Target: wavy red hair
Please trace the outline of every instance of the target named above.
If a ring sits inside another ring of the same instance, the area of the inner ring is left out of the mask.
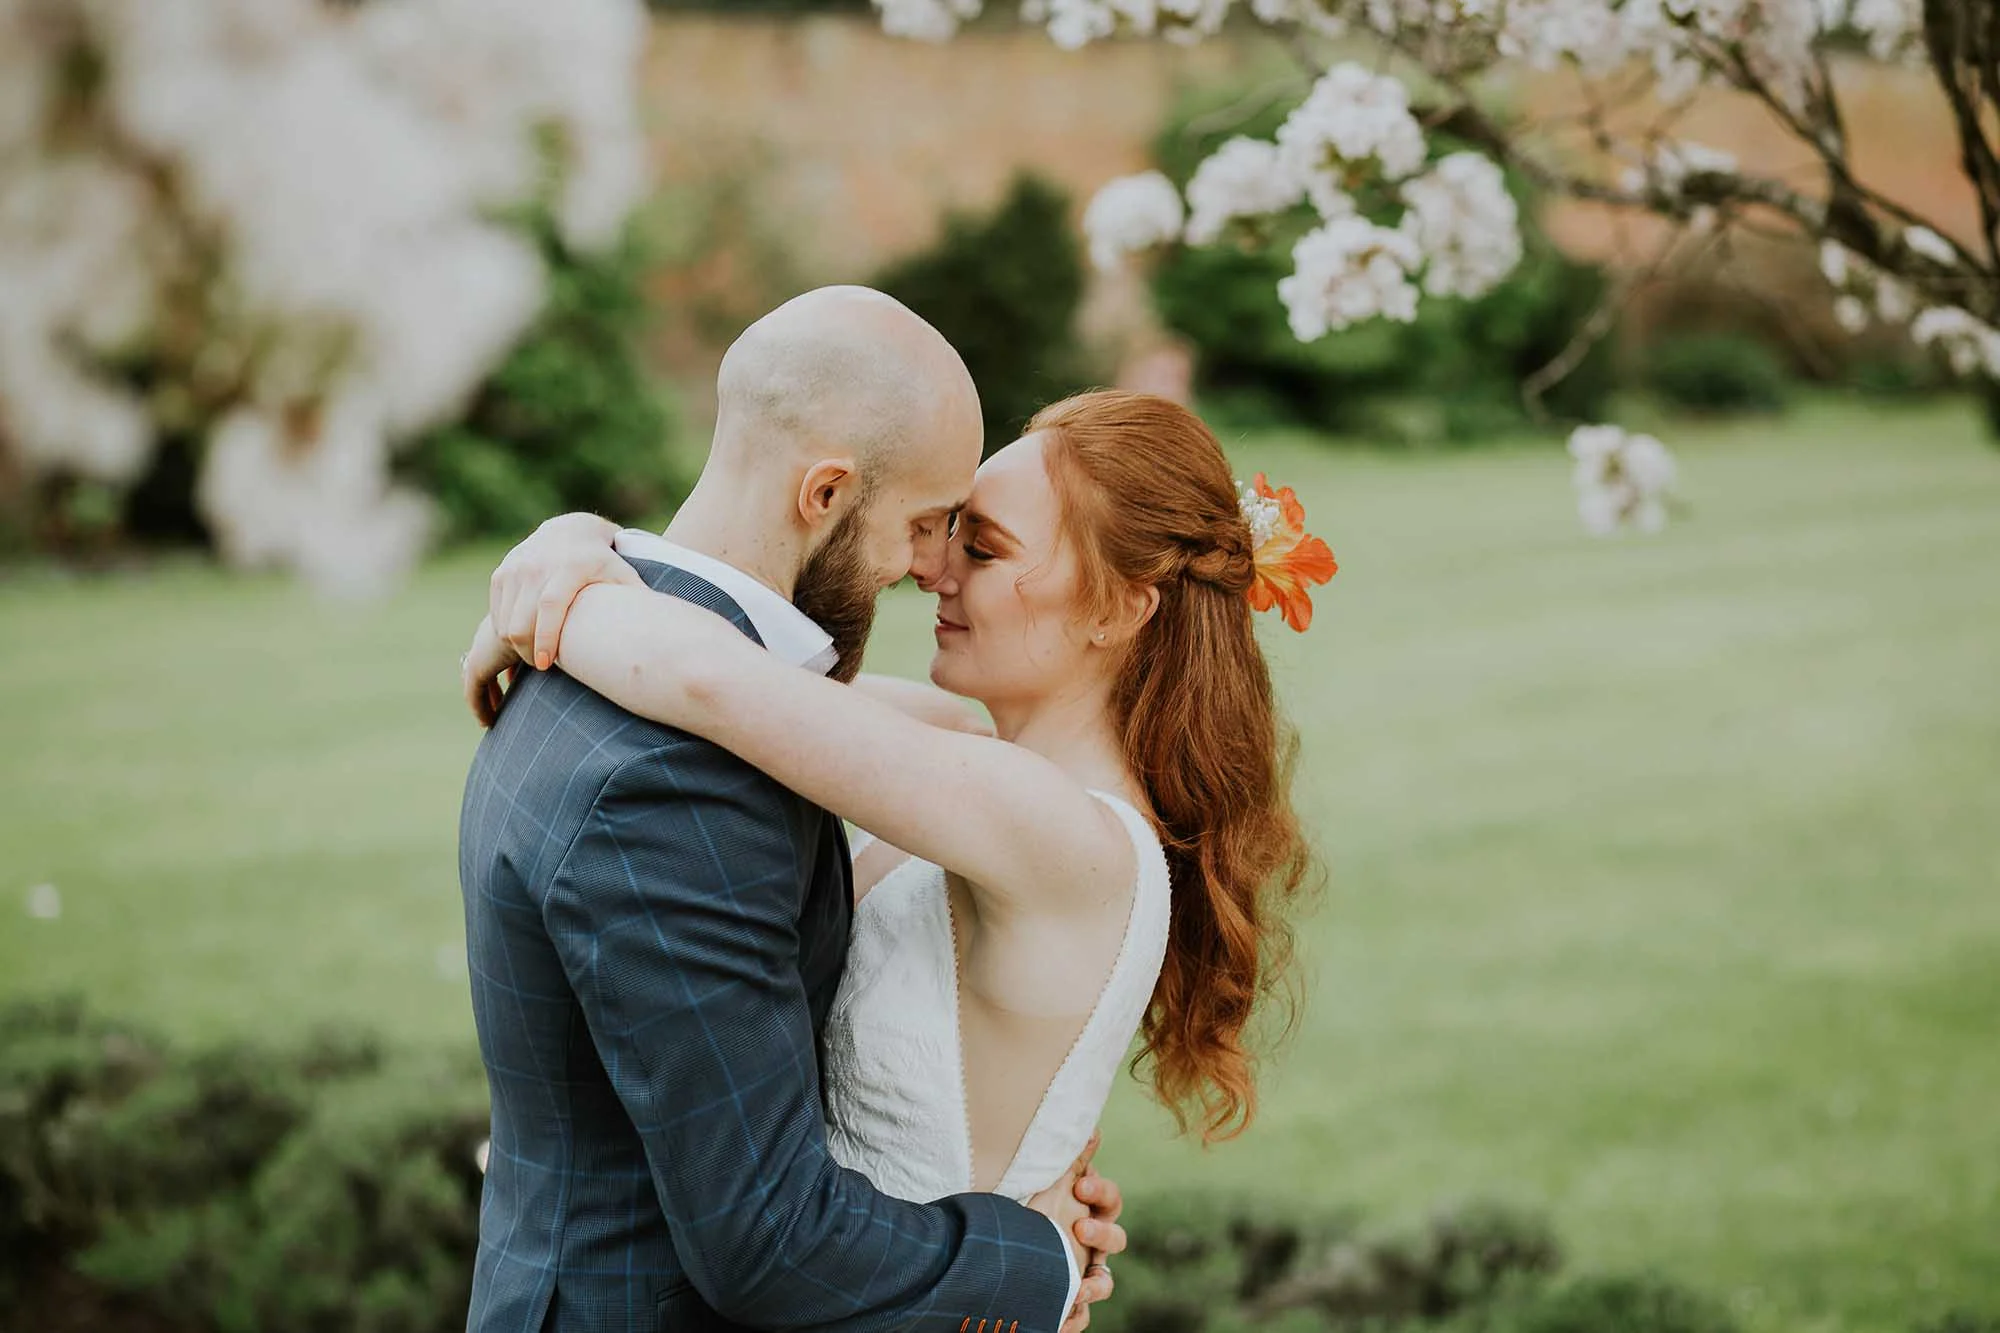
[[[1282,997],[1287,1028],[1298,992],[1286,984],[1293,945],[1286,911],[1306,884],[1314,863],[1289,796],[1297,740],[1281,720],[1249,606],[1253,542],[1228,461],[1213,434],[1190,410],[1159,396],[1104,389],[1048,405],[1028,424],[1027,433],[1041,433],[1064,536],[1080,556],[1085,598],[1108,611],[1123,588],[1155,586],[1160,601],[1121,665],[1113,701],[1125,759],[1145,788],[1156,815],[1172,874],[1173,904],[1166,961],[1143,1022],[1135,1072],[1149,1063],[1155,1092],[1185,1129],[1198,1122],[1206,1142],[1233,1137],[1249,1125],[1257,1109],[1250,1021],[1264,999]]]

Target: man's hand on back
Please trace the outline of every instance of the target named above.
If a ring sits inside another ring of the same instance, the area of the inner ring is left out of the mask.
[[[1115,1182],[1096,1173],[1092,1162],[1102,1137],[1094,1132],[1088,1145],[1061,1179],[1029,1201],[1029,1206],[1054,1220],[1070,1239],[1072,1253],[1082,1278],[1077,1301],[1062,1325],[1060,1333],[1081,1333],[1089,1324],[1089,1306],[1112,1295],[1113,1280],[1106,1260],[1126,1249],[1127,1236],[1118,1219],[1122,1211],[1122,1193]]]

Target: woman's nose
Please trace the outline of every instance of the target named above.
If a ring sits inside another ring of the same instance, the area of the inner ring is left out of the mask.
[[[958,590],[958,581],[950,555],[951,547],[947,546],[921,570],[912,567],[920,590],[942,596],[953,596]]]

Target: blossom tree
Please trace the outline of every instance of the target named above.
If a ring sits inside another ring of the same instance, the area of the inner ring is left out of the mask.
[[[1518,217],[1502,173],[1513,170],[1546,192],[1661,219],[1676,230],[1659,255],[1739,229],[1794,234],[1817,244],[1835,318],[1852,333],[1882,322],[1941,352],[1960,374],[2000,377],[2000,10],[1993,0],[1246,0],[1025,0],[1021,14],[1071,49],[1120,34],[1199,42],[1237,15],[1278,35],[1303,63],[1311,88],[1271,139],[1233,137],[1200,164],[1182,191],[1157,172],[1112,182],[1091,202],[1084,223],[1100,266],[1161,244],[1289,245],[1293,270],[1277,286],[1294,334],[1307,341],[1370,319],[1411,320],[1425,297],[1478,297],[1503,279],[1522,255]],[[1875,189],[1855,172],[1837,68],[1849,54],[1926,69],[1951,113],[1960,162],[1978,206],[1977,234],[1950,239],[1938,221]],[[1659,525],[1673,464],[1658,441],[1593,426],[1573,439],[1581,516],[1594,532]],[[1744,169],[1725,151],[1676,138],[1673,127],[1699,92],[1726,88],[1756,104],[1813,165],[1810,181]],[[1513,120],[1494,113],[1494,86],[1508,67],[1573,70],[1581,93],[1576,110]],[[888,32],[941,41],[979,12],[982,0],[875,0]],[[1530,391],[1563,374],[1612,323],[1608,305]]]
[[[30,477],[55,471],[123,483],[138,475],[164,433],[185,433],[205,441],[197,499],[225,555],[240,563],[290,565],[330,588],[368,588],[408,564],[424,541],[425,502],[390,485],[388,463],[399,444],[454,413],[536,315],[546,277],[535,246],[508,217],[534,201],[550,206],[567,244],[590,250],[616,239],[645,186],[635,87],[645,16],[635,0],[13,0],[0,0],[0,445]]]

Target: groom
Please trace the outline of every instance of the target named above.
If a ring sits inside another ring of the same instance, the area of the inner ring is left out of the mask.
[[[919,1205],[885,1196],[827,1155],[817,1042],[845,962],[852,899],[848,853],[839,821],[717,747],[625,712],[560,673],[525,672],[472,763],[461,819],[460,852],[474,1011],[492,1095],[492,1135],[468,1328],[479,1333],[832,1328],[857,1333],[909,1328],[949,1333],[1056,1333],[1079,1295],[1080,1248],[1122,1249],[1116,1186],[1076,1170],[1026,1207],[977,1193]],[[961,360],[937,332],[886,295],[835,287],[799,297],[756,323],[727,353],[718,380],[718,421],[708,466],[664,538],[624,532],[616,575],[715,610],[772,653],[847,680],[857,670],[879,590],[911,574],[924,584],[941,573],[951,513],[964,501],[981,453],[978,397]],[[565,605],[575,588],[511,557],[493,579],[495,627],[520,637],[545,596]],[[577,544],[605,551],[600,521]],[[545,668],[554,645],[520,643]],[[1085,1301],[1109,1289],[1094,1270]]]

